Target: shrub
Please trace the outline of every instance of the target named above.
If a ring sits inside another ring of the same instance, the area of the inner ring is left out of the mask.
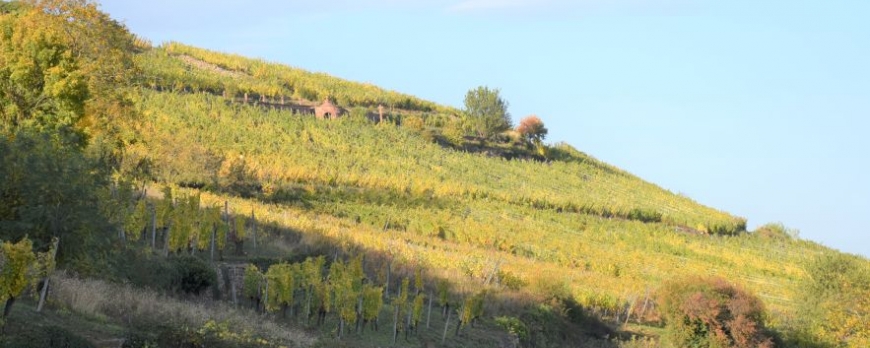
[[[808,339],[831,346],[844,347],[870,347],[870,328],[867,324],[870,319],[870,264],[862,257],[840,253],[830,252],[820,256],[805,267],[807,276],[801,285],[798,300],[798,310],[797,322],[803,330],[810,334]]]
[[[662,222],[662,214],[658,212],[649,210],[635,208],[630,211],[627,216],[628,219],[633,220],[649,223],[654,222]]]
[[[527,326],[519,319],[515,317],[505,316],[495,317],[495,323],[503,328],[510,333],[516,335],[519,339],[523,340],[527,339],[529,335],[529,331]]]
[[[244,198],[249,198],[257,196],[262,190],[262,185],[257,179],[255,171],[250,168],[243,155],[241,155],[235,158],[231,157],[223,161],[218,176],[218,184],[222,190],[228,193],[237,195]]]
[[[190,256],[185,256],[172,259],[174,273],[172,283],[175,289],[184,293],[189,294],[198,295],[204,290],[216,284],[217,282],[216,272],[205,262],[197,258]]]
[[[420,116],[412,115],[403,119],[402,126],[406,127],[411,130],[417,133],[422,133],[425,127],[424,120]]]
[[[763,237],[773,239],[790,239],[799,237],[799,232],[797,229],[787,228],[784,224],[780,223],[769,223],[759,227],[753,232],[756,234]]]
[[[766,334],[763,324],[764,309],[761,301],[754,295],[720,278],[688,278],[667,283],[658,291],[658,299],[661,311],[666,323],[666,331],[665,338],[675,347],[729,347],[740,348],[773,347],[772,339]]]

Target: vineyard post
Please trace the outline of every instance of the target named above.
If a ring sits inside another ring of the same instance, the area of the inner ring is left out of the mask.
[[[268,302],[268,295],[269,281],[267,277],[263,273],[264,282],[265,284],[263,294],[263,312],[264,314],[268,311],[266,311],[266,307]]]
[[[123,225],[123,223],[119,229],[119,236],[121,243],[123,247],[126,247],[126,238],[124,229]]]
[[[642,307],[641,311],[638,317],[640,319],[638,320],[643,320],[643,318],[645,314],[649,300],[649,291],[650,293],[649,286],[646,290],[646,292],[643,306]]]
[[[450,320],[451,313],[452,312],[448,311],[442,336],[442,344],[445,342]]]
[[[168,258],[170,246],[171,227],[171,223],[165,228],[166,232],[165,235],[164,256]]]
[[[212,263],[214,262],[214,258],[216,243],[216,226],[213,225],[211,238],[210,251],[210,258]]]
[[[310,324],[310,320],[311,308],[312,297],[313,285],[309,284],[306,291],[306,299],[305,314],[306,324]]]
[[[637,297],[636,295],[635,295],[631,297],[629,301],[629,305],[627,309],[626,317],[624,323],[628,324],[630,317],[631,313],[633,312]]]
[[[406,323],[404,327],[404,331],[405,340],[408,341],[408,337],[410,333],[411,329],[413,309],[413,304],[412,307],[407,310]]]
[[[151,241],[151,246],[152,250],[155,249],[156,243],[156,204],[150,204],[151,208]]]
[[[393,337],[393,341],[394,345],[397,341],[398,331],[399,309],[399,305],[395,303],[394,304],[393,304],[395,308],[394,313],[394,318]]]
[[[227,232],[225,235],[225,246],[229,239],[230,231],[232,231],[232,227],[230,221],[230,217],[228,207],[228,201],[225,201],[224,210],[225,224],[226,222],[227,228]]]
[[[361,334],[363,327],[363,310],[364,312],[363,303],[363,298],[365,290],[364,286],[358,297],[357,310],[356,332]]]
[[[384,295],[385,299],[389,299],[390,287],[390,283],[392,264],[392,258],[387,264],[386,282],[385,287]]]
[[[256,252],[258,247],[257,240],[257,222],[254,213],[253,209],[252,208],[251,217],[252,228],[251,235],[252,233],[254,251],[256,255]]]
[[[231,290],[231,294],[232,300],[234,305],[238,306],[238,300],[236,286],[234,281],[230,280]]]
[[[50,277],[50,273],[45,275],[44,283],[42,287],[38,303],[36,310],[37,312],[41,312],[46,300],[48,292]],[[59,237],[55,237],[53,243],[51,259],[54,263],[59,245]]]
[[[433,294],[431,290],[430,290],[428,302],[427,318],[426,327],[428,330],[430,327],[431,312],[432,306]]]

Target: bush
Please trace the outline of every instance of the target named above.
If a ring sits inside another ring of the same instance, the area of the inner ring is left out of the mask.
[[[799,231],[795,229],[787,228],[784,224],[780,223],[769,223],[758,227],[754,232],[755,234],[765,238],[776,239],[788,239],[797,238],[799,235]]]
[[[120,271],[127,274],[123,275],[134,285],[158,290],[198,295],[208,288],[217,284],[217,277],[216,272],[207,262],[192,256],[182,256],[169,258],[155,257],[141,257],[128,257],[129,265]]]
[[[870,319],[870,263],[858,256],[834,252],[828,252],[818,257],[805,268],[807,276],[801,284],[798,299],[798,314],[797,318],[798,329],[809,334],[807,339],[823,345],[842,347],[870,347],[870,328],[867,324]]]
[[[773,347],[772,339],[766,333],[763,324],[764,309],[761,301],[754,295],[719,278],[690,278],[667,283],[659,290],[658,297],[661,313],[666,322],[666,332],[665,337],[674,347],[729,347],[740,348]]]
[[[635,208],[637,209],[633,209],[628,213],[627,218],[631,220],[639,221],[647,223],[656,223],[662,221],[662,214],[658,212],[649,210],[641,209]]]
[[[216,284],[217,282],[216,272],[205,262],[197,258],[190,256],[185,256],[172,259],[172,264],[174,265],[173,288],[181,292],[188,294],[198,295],[204,290]]]
[[[519,319],[515,317],[505,316],[495,317],[495,323],[503,328],[510,333],[517,336],[519,339],[524,340],[528,339],[529,335],[529,330],[527,326]]]
[[[417,133],[422,133],[425,127],[424,120],[420,116],[412,115],[403,119],[402,126],[406,127],[411,130]]]
[[[175,275],[174,265],[170,260],[162,257],[150,256],[131,255],[118,260],[125,263],[117,266],[120,277],[126,279],[134,286],[149,288],[155,290],[173,291],[174,273]]]

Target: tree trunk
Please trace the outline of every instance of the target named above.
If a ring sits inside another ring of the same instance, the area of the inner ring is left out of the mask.
[[[4,319],[8,317],[11,312],[12,308],[13,305],[17,298],[13,297],[9,297],[6,302],[5,305],[3,313],[3,317]]]

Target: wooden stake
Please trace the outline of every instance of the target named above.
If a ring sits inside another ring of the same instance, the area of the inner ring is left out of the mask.
[[[156,204],[151,204],[152,219],[151,220],[152,224],[151,229],[151,246],[152,250],[155,249],[156,245]]]
[[[450,320],[451,313],[452,312],[448,311],[442,336],[442,344],[445,342]]]
[[[47,274],[44,280],[44,283],[40,295],[36,311],[39,312],[41,311],[45,303],[47,297],[49,285],[50,278],[50,274]],[[55,238],[53,242],[52,255],[52,260],[54,260],[56,256],[59,245],[59,238]]]
[[[429,294],[428,308],[427,313],[427,317],[426,328],[429,329],[430,325],[431,314],[432,304],[433,298],[431,290]]]

